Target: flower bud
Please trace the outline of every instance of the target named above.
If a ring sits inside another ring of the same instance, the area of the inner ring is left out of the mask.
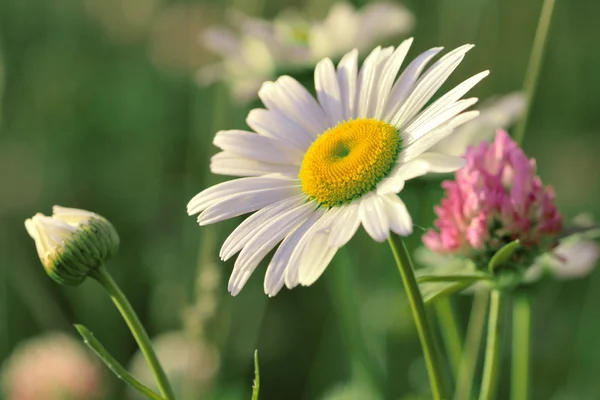
[[[87,276],[115,254],[119,245],[119,239],[118,234],[110,222],[100,215],[84,210],[54,206],[52,216],[46,216],[39,213],[25,221],[25,226],[30,236],[34,239],[40,259],[48,275],[58,283],[75,286],[81,283]]]

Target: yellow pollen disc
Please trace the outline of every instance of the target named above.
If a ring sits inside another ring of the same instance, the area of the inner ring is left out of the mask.
[[[401,147],[401,140],[398,130],[393,126],[382,121],[371,119],[357,119],[343,122],[325,132],[316,139],[307,151],[301,165],[299,176],[302,182],[302,190],[312,199],[326,207],[338,206],[351,201],[375,189],[378,183],[389,174],[395,163]]]

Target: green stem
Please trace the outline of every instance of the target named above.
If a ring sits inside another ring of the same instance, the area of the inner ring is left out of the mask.
[[[426,314],[425,305],[414,274],[414,269],[405,244],[402,237],[392,234],[388,240],[400,273],[412,311],[416,327],[422,347],[430,380],[433,398],[439,400],[446,398],[442,370],[442,366],[436,345],[435,338]]]
[[[531,306],[529,297],[525,294],[521,294],[516,296],[513,302],[513,326],[512,349],[511,388],[511,400],[527,400],[529,397],[529,373],[530,351],[531,319]]]
[[[500,365],[501,331],[502,328],[501,319],[503,295],[499,290],[493,289],[490,295],[490,307],[488,323],[487,341],[486,348],[482,382],[479,400],[494,400],[496,393]]]
[[[256,349],[254,353],[254,358],[255,376],[252,389],[252,395],[251,400],[258,400],[259,398],[260,382],[260,374],[258,356],[258,352]]]
[[[458,374],[462,352],[462,343],[457,320],[449,297],[444,297],[435,302],[434,303],[434,307],[440,327],[441,334],[448,356],[453,376],[456,378]]]
[[[531,51],[523,86],[526,96],[526,100],[525,109],[522,117],[515,129],[514,140],[520,145],[523,141],[532,103],[537,85],[538,78],[542,63],[545,47],[545,43],[547,38],[555,2],[555,0],[544,0],[534,40],[532,51]]]
[[[175,396],[167,377],[161,366],[159,361],[154,351],[149,337],[133,308],[126,297],[117,284],[112,278],[107,269],[102,266],[89,275],[99,282],[106,290],[127,324],[141,351],[152,370],[162,395],[168,400],[174,400]]]
[[[454,398],[458,400],[461,399],[470,399],[479,352],[484,329],[489,297],[487,291],[480,290],[475,293],[468,325],[465,342],[465,347],[459,370]]]

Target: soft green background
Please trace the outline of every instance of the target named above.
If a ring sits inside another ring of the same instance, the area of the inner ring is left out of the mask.
[[[260,350],[263,399],[318,399],[343,382],[363,383],[361,341],[385,372],[384,398],[406,398],[427,388],[419,347],[395,266],[385,245],[375,244],[361,232],[313,287],[282,291],[274,300],[262,294],[263,271],[260,267],[240,295],[233,299],[225,289],[232,263],[219,263],[216,248],[199,256],[200,244],[209,231],[217,234],[217,247],[234,225],[233,221],[202,229],[184,212],[187,201],[207,185],[207,156],[217,150],[209,144],[217,129],[244,127],[245,108],[230,101],[224,87],[199,88],[192,80],[193,71],[211,58],[196,42],[197,32],[222,19],[226,6],[269,17],[289,6],[306,9],[312,16],[323,17],[331,0],[197,2],[169,0],[0,0],[0,55],[4,72],[0,127],[0,361],[6,358],[20,341],[53,329],[75,334],[70,323],[85,323],[122,362],[127,364],[136,347],[119,315],[93,281],[76,288],[57,287],[44,273],[22,222],[36,212],[49,213],[53,204],[89,209],[108,217],[121,233],[121,251],[108,266],[131,299],[151,334],[182,328],[185,314],[189,325],[194,313],[183,313],[195,301],[194,278],[208,260],[214,260],[221,276],[213,297],[217,304],[216,316],[207,322],[205,340],[219,347],[222,365],[205,398],[234,399],[250,397],[253,350]],[[589,0],[558,0],[546,56],[524,146],[537,160],[542,179],[556,188],[558,205],[567,218],[586,210],[599,219],[600,67],[598,48],[600,2]],[[477,45],[450,80],[446,88],[485,68],[493,72],[473,93],[481,98],[520,89],[541,5],[541,0],[407,0],[404,4],[417,15],[413,55],[436,44],[450,48],[470,41]],[[600,271],[586,279],[547,285],[534,301],[533,399],[595,399],[600,397],[600,319]],[[404,195],[417,224],[430,226],[432,211],[419,209],[422,200],[411,187]],[[123,385],[107,373],[108,399],[124,399]],[[508,342],[499,399],[508,399]],[[457,301],[463,326],[468,315],[469,299],[463,296]]]

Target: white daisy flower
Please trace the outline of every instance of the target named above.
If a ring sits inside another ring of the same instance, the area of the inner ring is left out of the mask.
[[[302,14],[288,10],[283,11],[272,21],[247,16],[238,11],[231,11],[228,16],[238,32],[222,27],[210,28],[203,34],[201,40],[210,51],[221,57],[222,61],[199,70],[197,76],[199,83],[205,85],[220,80],[226,81],[231,88],[235,99],[243,102],[254,99],[257,91],[263,82],[275,78],[277,70],[296,70],[310,68],[318,61],[326,56],[336,59],[354,48],[362,51],[370,48],[379,41],[408,33],[414,25],[413,15],[404,7],[398,4],[385,2],[369,4],[360,9],[344,2],[334,3],[326,17],[322,20],[312,21]]]
[[[255,212],[237,227],[223,244],[220,255],[224,261],[239,252],[229,283],[229,291],[234,295],[238,294],[260,261],[280,243],[268,266],[264,286],[266,294],[273,296],[285,285],[289,288],[311,285],[320,277],[338,249],[348,243],[361,224],[373,239],[381,242],[387,239],[391,231],[400,235],[409,235],[413,230],[411,217],[398,195],[407,180],[429,173],[455,171],[464,165],[463,158],[426,151],[456,127],[477,116],[477,111],[462,112],[476,102],[477,98],[460,98],[489,73],[484,71],[468,79],[422,110],[428,102],[473,46],[465,45],[451,51],[422,73],[429,61],[443,49],[433,48],[419,55],[396,77],[412,43],[410,38],[396,48],[375,48],[358,69],[358,51],[354,50],[343,56],[336,69],[329,57],[319,61],[315,71],[316,99],[299,83],[288,75],[264,84],[258,94],[267,109],[253,109],[246,120],[253,131],[232,130],[217,132],[213,143],[223,150],[211,159],[212,173],[244,177],[216,185],[201,192],[188,203],[189,215],[198,214],[199,225],[206,225],[248,213]]]

